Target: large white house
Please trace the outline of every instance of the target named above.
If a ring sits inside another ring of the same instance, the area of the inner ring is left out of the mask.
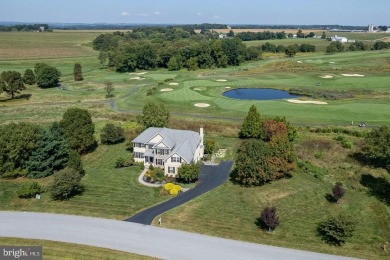
[[[146,168],[151,165],[164,168],[165,175],[174,176],[178,173],[178,169],[184,163],[198,162],[204,156],[203,131],[202,126],[199,133],[187,130],[180,130],[165,128],[150,127],[143,132],[132,141],[133,145],[133,150],[134,160],[137,162],[143,162]]]
[[[348,42],[348,39],[345,37],[340,37],[336,35],[332,37],[331,36],[331,41],[335,41],[339,42],[344,43]]]

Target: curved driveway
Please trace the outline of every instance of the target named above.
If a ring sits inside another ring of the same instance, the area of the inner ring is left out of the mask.
[[[125,220],[125,221],[138,223],[148,225],[150,225],[155,217],[169,210],[187,202],[207,192],[224,183],[227,179],[230,173],[233,162],[231,161],[223,161],[218,165],[201,165],[200,171],[199,184],[195,187],[167,201],[152,207],[140,212],[133,216]]]
[[[180,231],[121,221],[88,217],[42,213],[18,212],[0,212],[0,236],[48,240],[80,244],[106,248],[116,250],[165,259],[211,259],[215,260],[224,259],[243,259],[247,260],[256,259],[278,260],[283,259],[297,260],[306,259],[348,259],[342,257],[309,252],[250,243],[214,237]]]

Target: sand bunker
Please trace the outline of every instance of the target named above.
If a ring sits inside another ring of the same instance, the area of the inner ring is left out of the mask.
[[[302,63],[302,61],[297,61],[297,63]]]
[[[335,77],[332,75],[322,75],[324,76],[320,76],[320,78],[327,79]]]
[[[293,99],[288,99],[287,101],[292,103],[301,104],[320,104],[320,105],[324,104],[328,104],[327,102],[319,101],[305,101]]]
[[[366,75],[358,74],[342,74],[343,76],[350,77],[363,77]]]
[[[168,84],[174,86],[177,85],[178,85],[178,83],[172,82]]]
[[[215,81],[222,82],[226,82],[228,80],[224,79],[218,79]]]
[[[225,89],[230,89],[232,87],[225,87]]]
[[[197,103],[195,104],[194,105],[194,106],[202,108],[207,107],[211,106],[209,105],[211,104],[203,103]]]
[[[138,73],[128,73],[131,75],[143,75],[147,73],[148,72],[142,72]]]
[[[195,88],[192,90],[201,91],[203,90],[199,88]]]
[[[171,88],[166,88],[159,90],[162,92],[166,92],[173,91],[173,89]]]
[[[129,79],[136,80],[142,80],[146,78],[138,77],[133,77]]]
[[[329,62],[330,64],[334,64],[336,62]]]

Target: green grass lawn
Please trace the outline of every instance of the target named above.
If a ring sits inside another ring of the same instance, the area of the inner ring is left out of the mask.
[[[83,162],[86,173],[81,182],[85,185],[85,191],[82,195],[73,197],[67,201],[52,201],[48,193],[44,193],[41,200],[31,199],[19,199],[16,194],[16,190],[21,183],[29,180],[19,178],[15,180],[10,180],[0,179],[0,210],[9,210],[47,212],[91,216],[108,218],[120,220],[131,216],[137,212],[143,209],[163,201],[169,198],[160,196],[158,189],[150,188],[139,184],[137,179],[140,173],[139,167],[134,167],[118,169],[114,169],[116,158],[130,156],[130,155],[125,149],[124,143],[113,146],[100,145],[96,151],[83,157]],[[37,179],[41,184],[47,184],[51,181],[52,177],[41,179]]]
[[[8,238],[0,237],[0,244],[3,246],[42,246],[43,252],[43,259],[125,259],[142,259],[155,259],[155,258],[143,256],[135,254],[129,253],[113,250],[69,243],[57,242],[52,241],[31,239],[12,238]]]
[[[350,151],[341,147],[336,141],[332,140],[335,135],[312,135],[301,131],[299,140],[296,148],[300,160],[308,160],[314,165],[309,173],[299,170],[294,173],[292,178],[284,179],[259,187],[247,188],[228,182],[212,191],[164,214],[164,227],[173,228],[210,235],[258,243],[313,251],[371,259],[385,258],[390,255],[381,248],[390,238],[390,209],[388,205],[374,197],[369,195],[368,191],[359,182],[360,172],[370,172],[374,175],[388,177],[388,173],[358,166],[349,156],[354,150]],[[329,246],[318,237],[316,231],[317,224],[328,216],[339,212],[344,212],[351,215],[358,223],[355,236],[342,247]],[[265,206],[276,206],[281,223],[272,235],[261,229],[256,223],[262,210]],[[325,197],[331,190],[336,181],[341,181],[346,189],[346,194],[339,204],[330,203]],[[330,143],[326,148],[320,148],[323,142]],[[349,137],[354,144],[359,139]],[[320,143],[315,140],[325,140]]]

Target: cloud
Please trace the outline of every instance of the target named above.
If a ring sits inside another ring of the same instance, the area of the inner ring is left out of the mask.
[[[163,14],[161,12],[157,11],[154,12],[155,15],[158,15]]]
[[[125,17],[130,15],[130,13],[125,11],[121,13],[121,16]]]
[[[217,15],[214,15],[213,18],[216,19],[222,19],[222,17]]]
[[[198,16],[202,16],[202,13],[200,12],[197,13]]]
[[[141,13],[137,15],[139,16],[146,17],[150,15],[147,13]]]

